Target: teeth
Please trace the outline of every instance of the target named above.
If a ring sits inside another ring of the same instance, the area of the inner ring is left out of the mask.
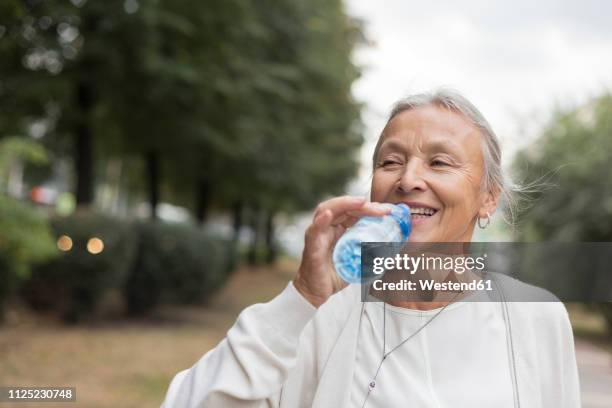
[[[414,208],[411,207],[411,214],[431,215],[435,214],[435,210],[430,208],[426,208],[422,207]]]

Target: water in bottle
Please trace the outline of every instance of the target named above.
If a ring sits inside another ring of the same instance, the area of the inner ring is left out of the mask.
[[[396,205],[392,204],[383,204],[392,207],[391,213],[381,217],[368,216],[362,218],[339,239],[334,249],[333,256],[333,260],[336,271],[343,280],[348,283],[362,283],[361,268],[361,242],[406,242],[411,232],[411,227],[410,208],[405,204],[401,203]],[[364,277],[364,284],[368,277]]]

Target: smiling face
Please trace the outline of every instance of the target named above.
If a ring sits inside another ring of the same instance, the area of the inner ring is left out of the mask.
[[[461,114],[432,105],[428,105],[399,113],[386,125],[378,152],[372,180],[371,201],[395,203],[406,202],[414,211],[426,214],[412,216],[413,229],[408,241],[415,242],[470,242],[477,217],[486,217],[487,211],[492,215],[496,208],[497,196],[481,190],[484,173],[484,164],[480,130]]]

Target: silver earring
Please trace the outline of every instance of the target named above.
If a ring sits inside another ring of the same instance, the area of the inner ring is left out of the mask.
[[[487,211],[486,213],[487,215],[486,219],[486,223],[483,225],[482,225],[481,220],[480,216],[477,221],[478,225],[481,229],[484,229],[488,227],[490,223],[490,215]]]

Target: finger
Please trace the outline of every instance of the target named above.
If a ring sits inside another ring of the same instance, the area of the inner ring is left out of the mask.
[[[339,215],[332,220],[332,225],[342,225],[348,227],[352,225],[360,218],[366,216],[383,216],[388,214],[392,211],[390,207],[379,203],[368,203],[361,208],[363,209],[356,210],[346,211],[348,212]]]
[[[307,229],[305,235],[305,249],[310,247],[310,250],[316,250],[321,248],[321,245],[326,248],[325,240],[321,241],[321,237],[328,233],[331,220],[331,211],[324,211],[317,216],[313,222]]]
[[[352,227],[361,217],[348,217],[344,222],[342,225],[347,229]]]
[[[349,215],[345,214],[343,214],[337,217],[332,220],[332,225],[336,226],[339,225],[344,225],[344,223],[349,217]]]
[[[332,213],[333,217],[339,216],[341,214],[347,211],[361,209],[365,203],[365,199],[361,197],[345,196],[335,197],[319,204],[314,214],[325,212],[323,211],[330,210]]]
[[[365,203],[360,209],[347,211],[344,213],[338,214],[334,217],[332,221],[332,225],[346,225],[345,221],[349,218],[356,218],[358,219],[365,216],[373,216],[378,217],[382,216],[387,215],[391,212],[391,208],[387,205],[379,203]]]
[[[326,223],[325,217],[328,217],[329,215],[327,211],[324,211],[319,213],[315,216],[311,225],[307,228],[305,236],[307,241],[308,241],[313,237],[317,236],[324,227]]]
[[[333,219],[332,212],[329,210],[323,210],[325,211],[321,212],[313,224],[317,229],[321,230],[327,228],[331,223]]]
[[[389,214],[391,211],[391,207],[389,204],[377,203],[367,203],[359,209],[351,210],[347,211],[346,214],[356,217],[369,216],[383,216]]]
[[[346,214],[343,215],[333,220],[332,223],[333,226],[341,226],[347,229],[349,228],[357,222],[361,217],[356,217]]]
[[[333,247],[340,237],[346,232],[347,229],[348,228],[343,225],[339,225],[335,227],[334,231],[333,244],[331,249],[333,249]]]

